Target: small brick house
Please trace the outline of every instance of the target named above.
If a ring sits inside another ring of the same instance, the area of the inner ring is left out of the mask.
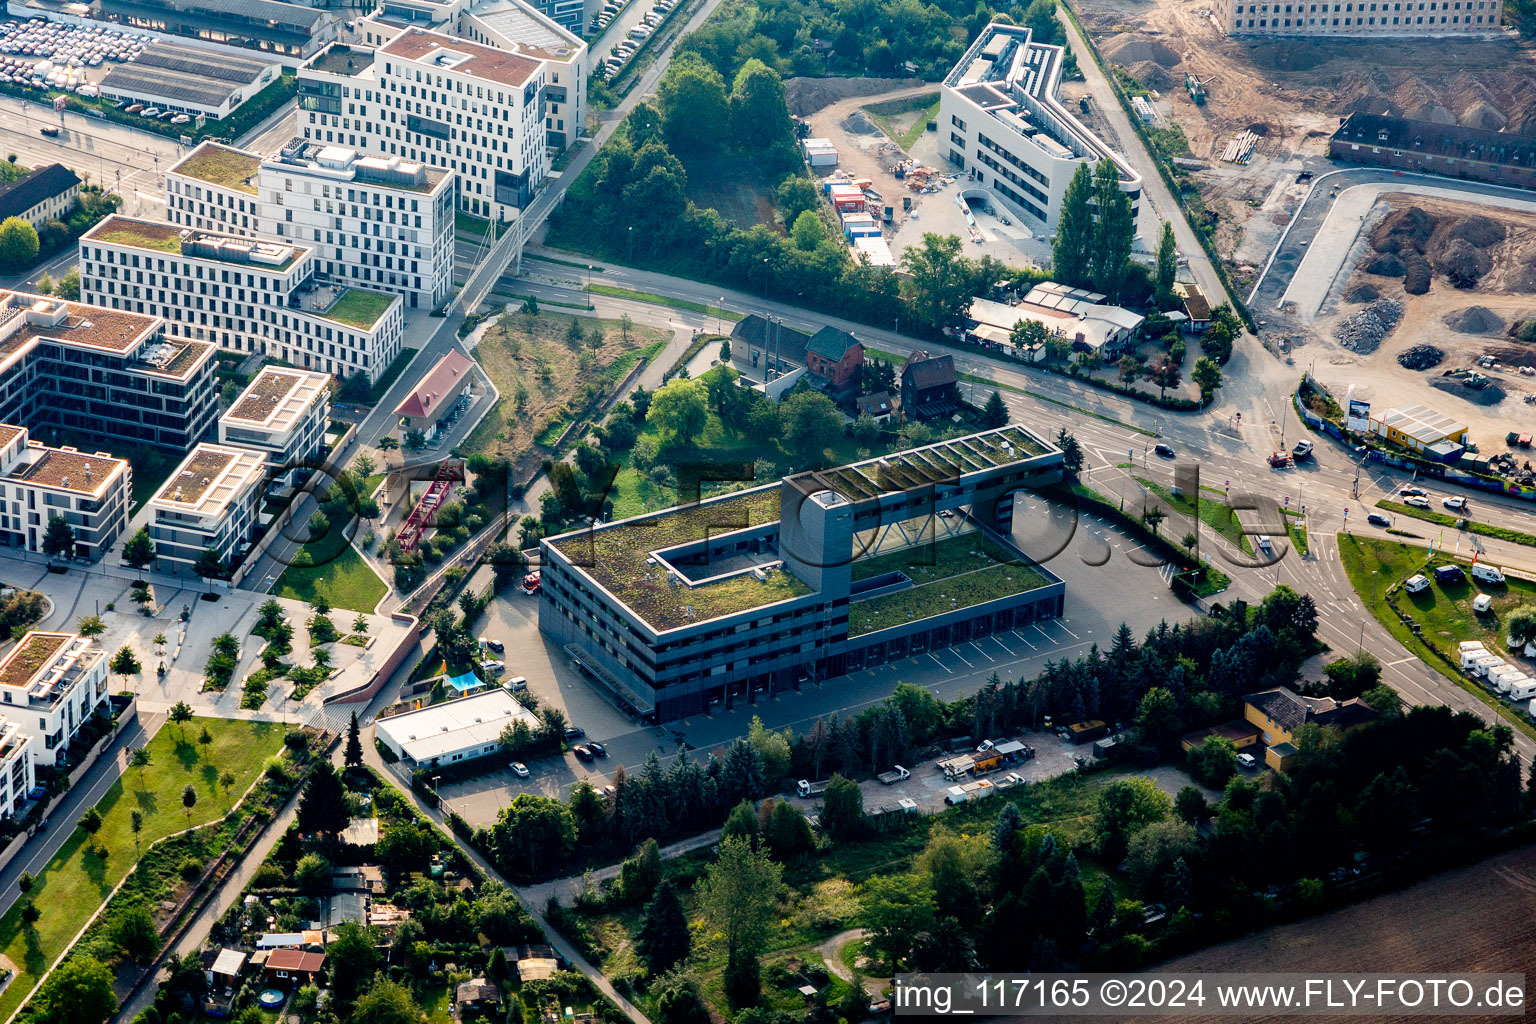
[[[824,389],[835,395],[851,392],[857,385],[859,373],[864,361],[864,346],[848,332],[829,326],[824,327],[807,341],[805,353],[807,371],[824,382]]]

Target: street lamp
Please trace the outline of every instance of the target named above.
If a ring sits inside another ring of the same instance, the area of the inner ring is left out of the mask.
[[[442,811],[443,802],[439,787],[440,775],[433,775],[433,788],[434,794],[437,798],[438,802],[438,811]]]

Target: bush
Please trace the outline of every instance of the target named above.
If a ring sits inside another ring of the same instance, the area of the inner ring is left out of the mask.
[[[301,729],[292,729],[285,734],[284,741],[286,747],[295,752],[301,752],[307,749],[310,737]]]
[[[193,857],[185,858],[179,867],[178,872],[182,879],[190,883],[197,881],[203,874],[205,866],[200,859]]]

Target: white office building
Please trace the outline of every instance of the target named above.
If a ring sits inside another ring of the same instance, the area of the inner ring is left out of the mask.
[[[14,718],[0,713],[0,816],[11,817],[20,812],[27,799],[27,794],[36,785],[33,737],[23,730]]]
[[[80,239],[81,298],[96,305],[159,316],[180,337],[209,342],[236,352],[259,352],[294,366],[344,378],[358,372],[375,382],[403,347],[403,299],[376,290],[333,284],[317,279],[313,247],[205,231],[112,215],[96,225]]]
[[[85,721],[97,712],[106,710],[108,694],[108,657],[91,639],[73,633],[30,631],[0,659],[0,713],[15,714],[18,725],[33,737],[32,754],[37,763],[53,766]]]
[[[324,440],[330,412],[329,395],[331,379],[324,374],[267,366],[256,376],[218,422],[218,443],[263,451],[272,470],[286,472],[291,468],[316,464],[324,449]]]
[[[1029,28],[993,23],[985,29],[942,83],[939,119],[942,152],[975,180],[960,182],[962,198],[979,189],[1034,225],[1054,233],[1066,188],[1079,167],[1110,159],[1117,168],[1121,189],[1131,197],[1133,217],[1138,215],[1142,181],[1125,160],[1076,118],[1059,100],[1064,48],[1032,42]]]
[[[495,221],[514,221],[549,173],[550,155],[545,126],[547,89],[552,71],[547,61],[415,27],[404,29],[371,52],[353,46],[344,60],[332,47],[299,71],[299,128],[305,140],[351,148],[371,155],[417,162],[457,175],[459,210]]]
[[[436,764],[445,765],[497,753],[501,732],[520,719],[534,731],[541,727],[540,721],[504,688],[498,686],[480,693],[377,720],[375,728],[376,738],[410,768],[421,768]]]
[[[126,528],[131,506],[132,473],[128,462],[104,452],[88,454],[71,447],[49,447],[30,439],[26,428],[0,423],[0,543],[41,553],[51,518],[61,516],[74,532],[74,549],[64,557],[96,559],[105,553]]]
[[[258,521],[258,508],[267,474],[266,454],[253,449],[204,442],[188,454],[149,503],[152,513],[149,530],[157,551],[156,571],[191,575],[204,550],[211,547],[228,566],[244,556]]]
[[[450,297],[453,285],[454,177],[449,173],[395,157],[361,156],[356,149],[295,138],[269,158],[208,141],[200,145],[166,173],[167,220],[182,227],[302,243],[314,250],[314,268],[327,282],[401,295],[409,307],[435,309]]]

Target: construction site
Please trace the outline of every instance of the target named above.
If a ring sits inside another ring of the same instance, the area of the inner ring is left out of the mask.
[[[1344,116],[1358,110],[1489,129],[1528,132],[1536,130],[1536,80],[1527,50],[1511,36],[1483,39],[1244,39],[1225,36],[1201,0],[1080,0],[1074,6],[1105,57],[1148,93],[1146,101],[1155,119],[1147,122],[1150,130],[1178,127],[1187,148],[1178,163],[1197,182],[1205,205],[1217,218],[1217,247],[1242,281],[1249,280],[1273,246],[1307,188],[1297,177],[1305,168],[1304,158],[1325,156],[1328,138]],[[1177,134],[1169,130],[1158,138],[1177,142]]]

